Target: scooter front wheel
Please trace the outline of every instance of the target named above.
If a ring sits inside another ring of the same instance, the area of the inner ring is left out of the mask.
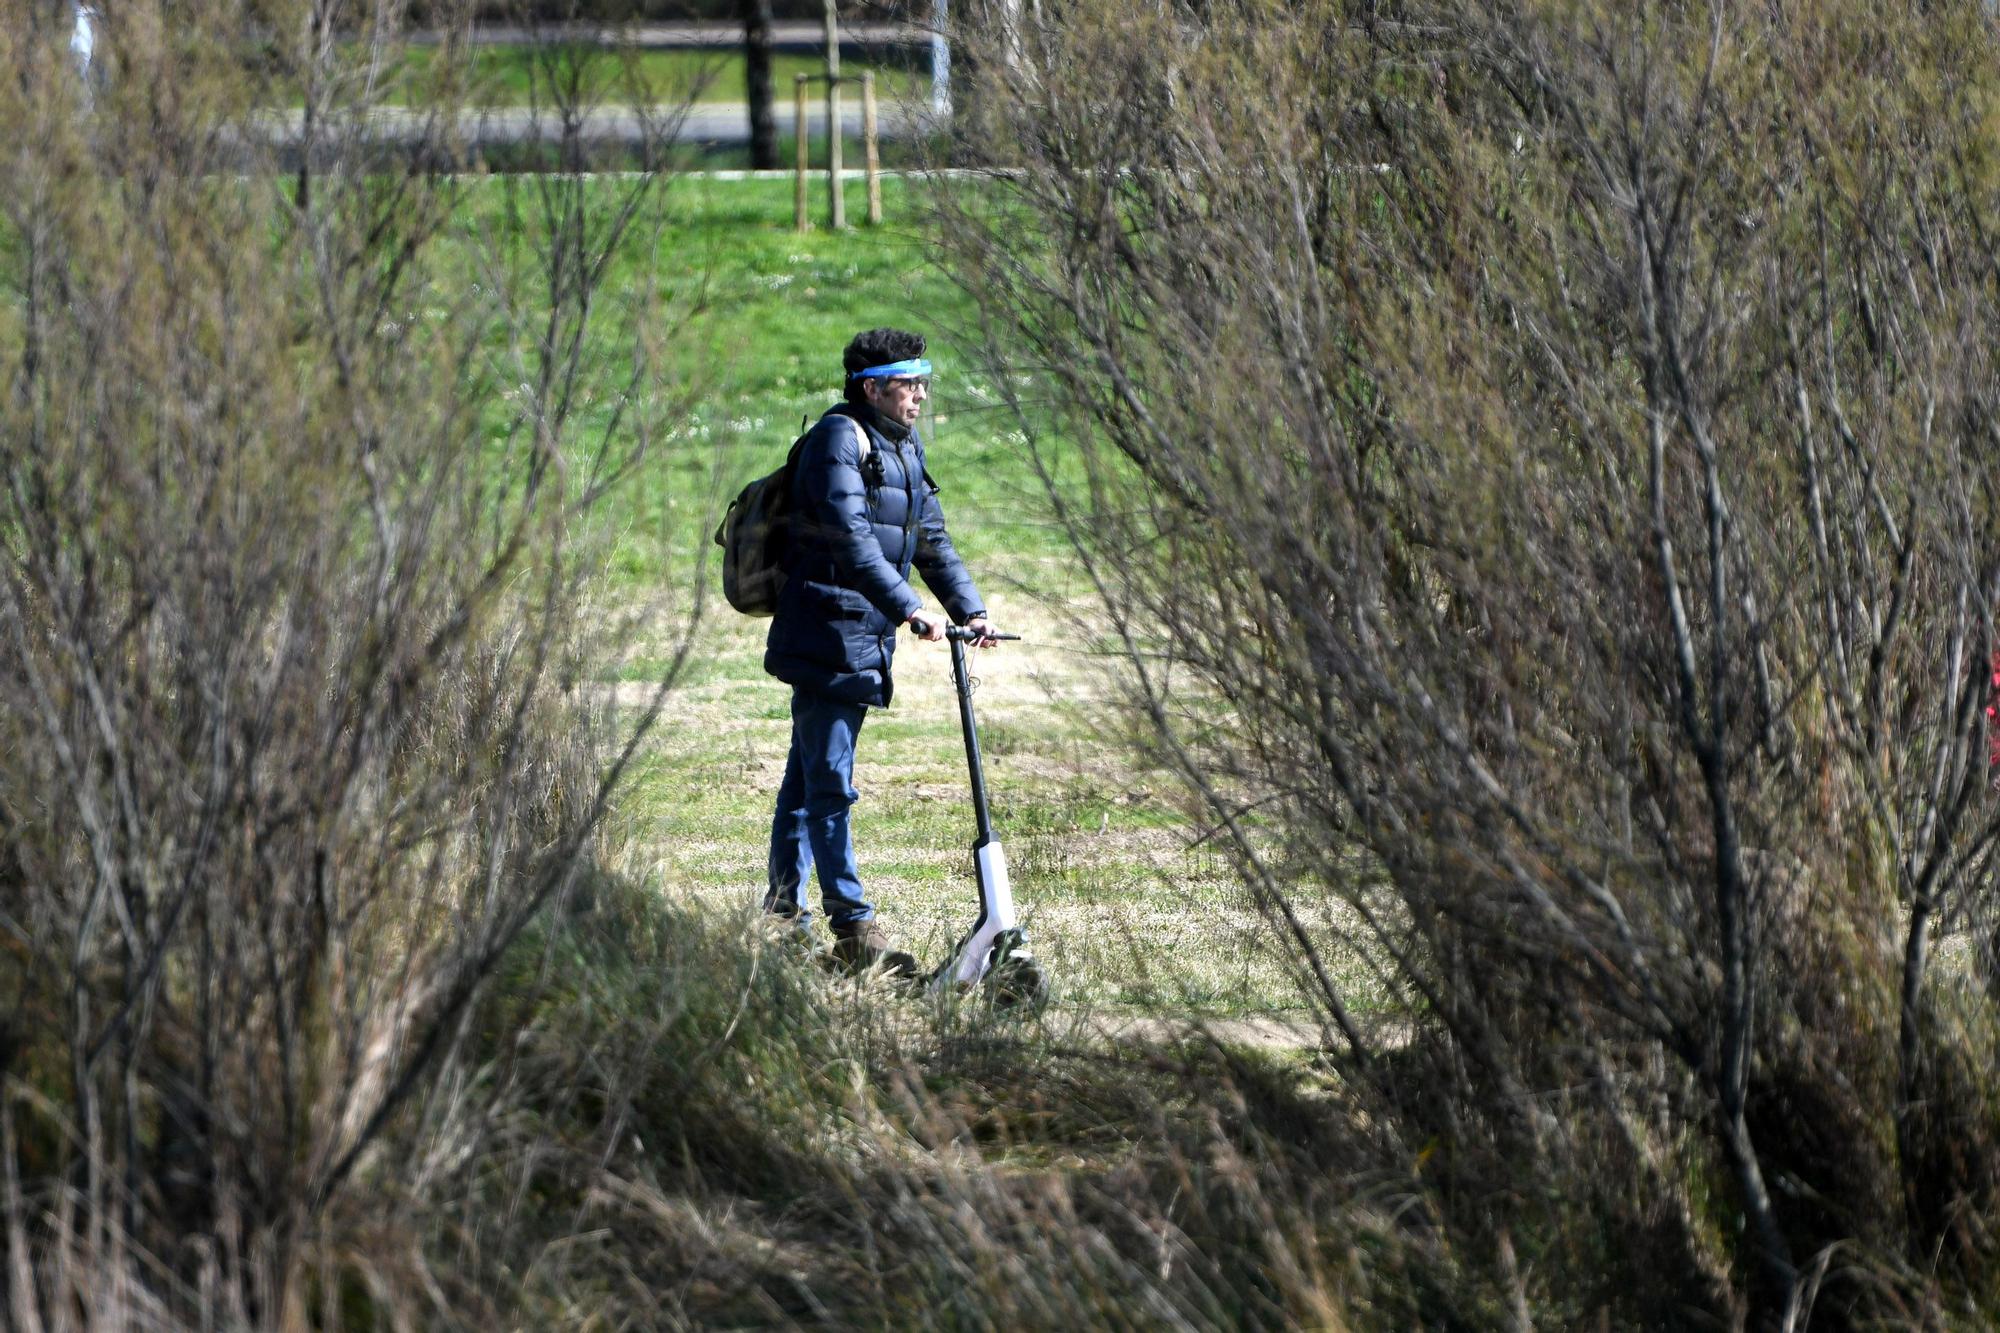
[[[1014,959],[994,969],[988,981],[992,1002],[998,1008],[1013,1008],[1039,1009],[1046,1004],[1049,996],[1049,982],[1046,974],[1032,957]]]
[[[991,1003],[997,1008],[1041,1008],[1049,999],[1050,985],[1048,975],[1027,947],[1019,930],[1007,931],[996,946],[984,982]]]

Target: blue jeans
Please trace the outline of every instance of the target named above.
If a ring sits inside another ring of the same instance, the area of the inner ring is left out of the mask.
[[[805,922],[811,913],[803,904],[801,890],[808,871],[817,865],[823,907],[831,924],[837,926],[869,920],[875,911],[864,897],[850,838],[849,811],[857,795],[852,783],[855,744],[867,710],[865,705],[839,701],[811,691],[794,688],[791,705],[793,724],[790,752],[776,802],[769,853],[766,910]]]

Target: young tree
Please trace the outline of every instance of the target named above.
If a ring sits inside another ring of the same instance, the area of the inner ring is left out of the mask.
[[[1514,1284],[1554,1314],[1601,1304],[1642,1323],[1689,1302],[1788,1325],[1825,1282],[1857,1317],[1907,1317],[1992,1290],[1994,973],[1977,949],[1933,962],[1990,930],[2000,810],[1989,794],[1986,727],[2000,552],[1992,22],[1980,6],[1078,4],[1021,16],[1018,76],[991,90],[1012,174],[994,197],[942,194],[954,264],[977,298],[1050,497],[1095,580],[1129,670],[1130,703],[1216,832],[1328,1018],[1332,1054],[1444,1222]],[[1408,1043],[1373,1036],[1338,983],[1365,972]],[[1527,1293],[1510,1240],[1531,1234],[1545,1266]]]

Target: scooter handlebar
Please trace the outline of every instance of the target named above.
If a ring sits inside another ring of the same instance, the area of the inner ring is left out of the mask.
[[[945,625],[944,632],[946,639],[966,643],[975,643],[983,641],[1020,641],[1021,635],[988,631],[984,634],[968,628],[952,625]],[[917,622],[912,622],[910,627],[913,633],[921,635],[924,631],[919,627]]]

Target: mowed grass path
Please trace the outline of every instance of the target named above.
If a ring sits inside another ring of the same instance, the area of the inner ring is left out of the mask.
[[[975,654],[979,711],[995,825],[1009,853],[1016,900],[1070,1010],[1127,1007],[1216,1015],[1283,1010],[1296,1002],[1280,968],[1258,947],[1261,926],[1217,854],[1191,848],[1164,775],[1136,770],[1114,732],[1110,682],[1073,630],[1090,615],[1089,582],[1041,514],[1040,491],[1017,441],[949,331],[964,324],[962,297],[933,267],[901,182],[890,182],[889,227],[840,233],[791,231],[789,192],[780,184],[687,179],[672,185],[674,217],[657,259],[676,282],[704,287],[710,309],[683,338],[701,395],[672,440],[620,497],[609,600],[641,625],[627,659],[603,664],[600,685],[627,709],[644,702],[698,578],[707,588],[690,670],[618,801],[611,834],[621,863],[715,910],[749,912],[763,892],[771,804],[788,749],[790,690],[761,671],[766,621],[739,616],[722,600],[716,567],[697,569],[723,495],[781,462],[801,423],[836,400],[839,350],[856,330],[889,323],[926,331],[937,373],[925,438],[953,535],[997,620],[1025,641]],[[870,712],[860,739],[854,831],[863,878],[886,923],[931,966],[976,912],[969,848],[974,826],[946,647],[904,638],[898,651],[894,706]]]

